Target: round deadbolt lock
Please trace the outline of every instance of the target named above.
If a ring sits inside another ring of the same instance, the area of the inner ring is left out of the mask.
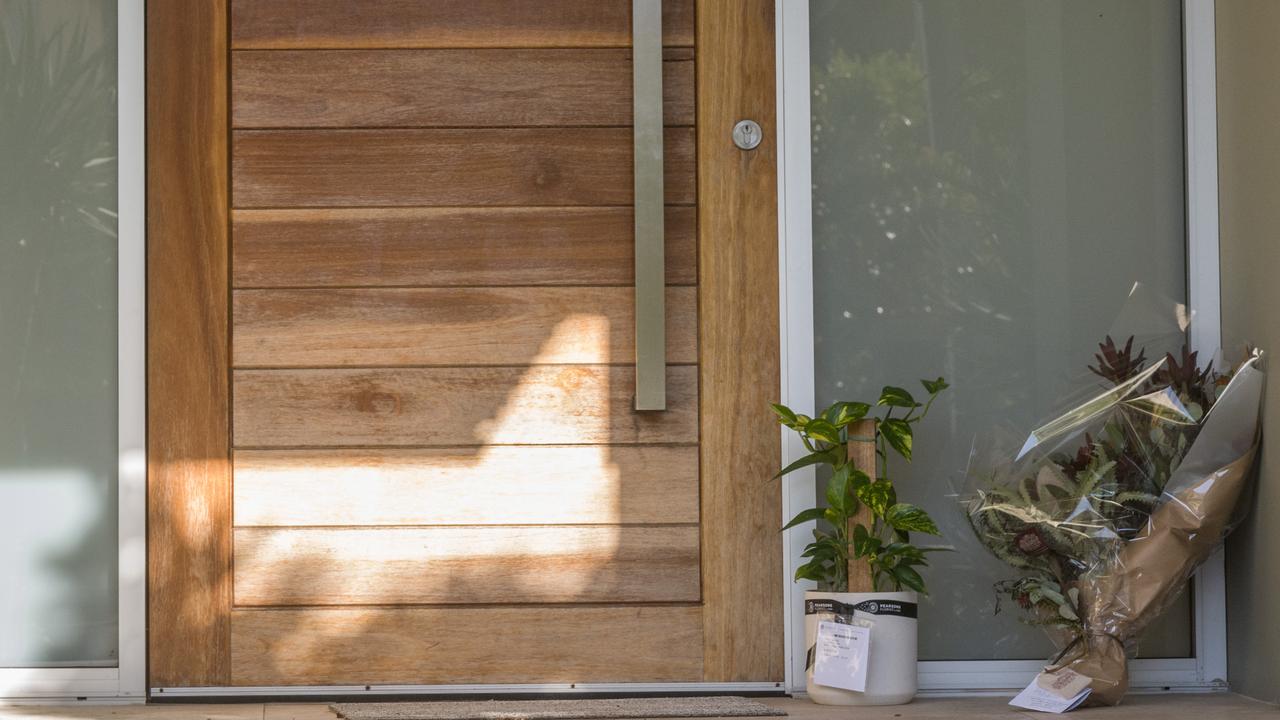
[[[761,142],[763,138],[763,133],[759,124],[752,120],[747,119],[737,122],[733,128],[732,135],[735,145],[739,148],[745,150],[751,150],[757,147]]]

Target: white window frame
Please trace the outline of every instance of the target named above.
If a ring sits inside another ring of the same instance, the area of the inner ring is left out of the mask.
[[[781,377],[782,403],[812,415],[815,396],[813,305],[809,45],[809,0],[776,0],[779,230]],[[1184,81],[1189,303],[1196,316],[1191,338],[1193,346],[1211,353],[1221,345],[1220,321],[1214,0],[1184,0]],[[1226,689],[1226,623],[1225,584],[1222,553],[1218,552],[1199,570],[1194,589],[1194,659],[1138,659],[1131,663],[1131,686],[1138,691],[1201,691]],[[962,694],[1012,691],[1027,685],[1044,664],[1037,660],[919,662],[919,686],[925,694]],[[804,692],[804,648],[803,594],[815,584],[790,581],[814,524],[808,523],[783,533],[785,598],[786,686],[791,692]],[[783,522],[814,502],[815,473],[808,469],[789,474],[782,488]],[[781,433],[784,465],[804,456],[805,450],[793,433]]]
[[[145,584],[146,576],[145,493],[146,471],[145,438],[145,196],[144,0],[117,0],[118,46],[118,209],[118,481],[119,571],[118,666],[110,668],[0,668],[0,697],[7,701],[35,701],[70,698],[98,702],[108,701],[141,702],[145,700]]]

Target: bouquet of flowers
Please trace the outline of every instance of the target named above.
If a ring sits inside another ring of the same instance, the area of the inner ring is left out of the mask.
[[[997,595],[1009,597],[1028,613],[1028,621],[1048,629],[1061,650],[1046,669],[1049,674],[1068,668],[1090,679],[1090,704],[1118,704],[1127,690],[1127,654],[1139,633],[1175,600],[1197,567],[1218,547],[1237,520],[1256,455],[1260,428],[1259,411],[1264,379],[1260,353],[1253,351],[1235,368],[1222,374],[1187,348],[1152,359],[1133,337],[1119,343],[1107,336],[1090,369],[1105,389],[1032,432],[1019,451],[971,467],[964,507],[975,534],[990,551],[1017,571],[1019,576],[996,584]]]

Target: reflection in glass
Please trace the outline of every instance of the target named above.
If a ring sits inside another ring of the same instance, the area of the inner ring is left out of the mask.
[[[116,3],[103,0],[0,0],[0,509],[0,581],[0,667],[115,666],[117,654],[117,571],[116,204]]]
[[[1086,366],[1136,280],[1174,299],[1186,301],[1180,1],[1176,0],[968,0],[815,0],[810,4],[817,407],[838,399],[875,398],[882,383],[918,388],[917,379],[944,376],[953,384],[917,435],[918,456],[911,468],[898,471],[905,499],[923,505],[937,518],[955,552],[937,555],[929,581],[933,594],[921,609],[921,660],[1045,658],[1053,649],[1040,630],[1022,625],[1009,609],[993,617],[992,583],[1008,575],[1004,565],[986,556],[949,495],[964,469],[974,434],[1000,426],[1029,429],[1045,416]],[[1188,656],[1191,650],[1189,606],[1184,600],[1141,646],[1147,656]]]

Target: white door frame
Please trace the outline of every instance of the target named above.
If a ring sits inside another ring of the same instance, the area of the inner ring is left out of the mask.
[[[781,403],[812,415],[815,396],[813,308],[809,45],[809,0],[777,0],[777,53],[779,255],[780,281]],[[1193,347],[1213,353],[1221,344],[1220,324],[1214,0],[1184,0],[1184,75],[1189,302],[1196,317],[1192,332]],[[1226,615],[1223,559],[1220,550],[1200,569],[1194,588],[1194,659],[1139,659],[1131,662],[1131,684],[1136,690],[1222,690],[1226,688]],[[1044,665],[1040,660],[919,662],[919,686],[926,693],[989,693],[1023,688]],[[785,599],[786,687],[793,692],[804,691],[803,595],[814,583],[790,581],[814,524],[809,522],[783,534]],[[783,480],[783,513],[780,524],[815,501],[813,469],[794,472]],[[800,458],[806,452],[797,437],[780,429],[784,465]]]
[[[145,565],[146,561],[145,534],[145,189],[144,0],[117,0],[118,124],[117,166],[118,178],[118,352],[118,513],[119,571],[118,666],[113,668],[0,668],[0,698],[7,700],[74,698],[97,702],[108,701],[142,702],[145,698]]]

